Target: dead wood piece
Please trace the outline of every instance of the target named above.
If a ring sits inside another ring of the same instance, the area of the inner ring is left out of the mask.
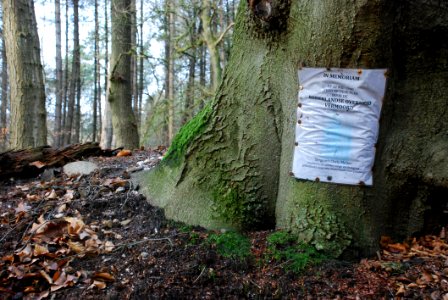
[[[47,168],[51,168],[60,167],[69,162],[80,160],[93,156],[112,156],[116,150],[102,150],[97,143],[85,143],[83,144],[75,144],[62,148],[57,149],[47,146],[11,151],[0,153],[0,180],[2,180],[13,177],[27,178],[36,176],[42,172]]]

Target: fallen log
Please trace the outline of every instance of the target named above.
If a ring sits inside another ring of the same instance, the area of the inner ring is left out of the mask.
[[[27,178],[36,176],[41,173],[47,168],[52,168],[61,167],[67,163],[88,158],[92,156],[113,156],[117,151],[117,149],[113,150],[108,149],[104,150],[99,147],[98,143],[85,143],[83,144],[75,144],[56,149],[48,146],[43,146],[39,147],[0,153],[0,180],[1,180],[13,177]]]

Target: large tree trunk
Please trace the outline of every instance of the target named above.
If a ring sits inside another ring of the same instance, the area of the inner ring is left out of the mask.
[[[139,141],[136,121],[132,108],[131,63],[132,48],[131,29],[134,11],[131,10],[131,0],[114,0],[111,5],[112,21],[112,47],[109,82],[109,95],[108,100],[111,107],[113,128],[117,146],[129,148],[133,149],[138,147]]]
[[[440,39],[448,33],[448,4],[437,1],[355,1],[297,1],[261,1],[241,2],[230,62],[222,84],[213,103],[180,131],[162,164],[146,176],[146,191],[154,203],[164,207],[168,216],[188,223],[214,227],[224,226],[253,228],[271,224],[297,233],[301,239],[333,255],[370,255],[377,250],[380,236],[384,234],[402,237],[429,230],[444,216],[443,211],[447,203],[448,181],[448,141],[446,134],[448,127],[448,96],[444,91],[448,88],[447,39]],[[292,163],[296,117],[298,85],[297,71],[300,65],[317,67],[368,68],[389,68],[388,87],[384,102],[375,162],[373,187],[336,185],[326,183],[298,181],[288,176]]]
[[[3,20],[6,50],[7,51],[11,98],[11,148],[17,149],[43,145],[46,145],[46,130],[45,95],[43,79],[43,71],[40,59],[40,47],[35,18],[33,1],[27,0],[3,0]]]

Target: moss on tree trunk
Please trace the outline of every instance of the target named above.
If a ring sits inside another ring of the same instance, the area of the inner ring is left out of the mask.
[[[175,156],[177,164],[165,163],[148,175],[144,184],[151,201],[164,207],[169,217],[210,227],[254,228],[273,225],[293,231],[303,240],[336,256],[346,253],[352,255],[370,255],[377,249],[380,236],[386,234],[401,237],[429,229],[428,216],[446,205],[443,195],[448,190],[448,125],[446,88],[448,54],[445,37],[448,31],[448,5],[435,1],[392,2],[383,0],[369,1],[288,1],[250,1],[250,8],[243,0],[238,15],[231,58],[222,83],[208,113],[200,116],[188,126],[201,129],[190,135],[179,147],[170,149],[166,162]],[[358,68],[389,68],[388,87],[384,103],[375,163],[373,187],[350,186],[298,181],[289,176],[292,162],[298,86],[297,71],[299,66]]]

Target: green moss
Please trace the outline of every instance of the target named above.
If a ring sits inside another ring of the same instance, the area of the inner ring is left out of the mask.
[[[279,231],[272,234],[267,237],[268,246],[266,255],[268,260],[274,260],[279,263],[284,263],[284,267],[287,271],[291,271],[297,274],[302,272],[308,267],[312,265],[318,264],[327,259],[327,256],[320,252],[310,245],[298,242],[299,240],[298,236],[284,231]]]
[[[246,229],[254,228],[263,223],[263,219],[265,216],[266,208],[260,199],[252,197],[239,188],[235,183],[233,187],[223,184],[219,185],[212,194],[214,217],[228,223],[237,228],[245,230]]]
[[[172,163],[176,165],[179,164],[188,147],[194,139],[196,137],[203,132],[206,126],[208,120],[212,113],[212,105],[210,101],[197,115],[183,126],[173,140],[171,145],[162,162],[165,163]]]
[[[251,257],[251,244],[248,238],[236,232],[229,232],[221,234],[212,234],[208,237],[207,242],[211,245],[216,248],[219,254],[225,257],[234,259],[239,260],[243,260],[247,259]]]

